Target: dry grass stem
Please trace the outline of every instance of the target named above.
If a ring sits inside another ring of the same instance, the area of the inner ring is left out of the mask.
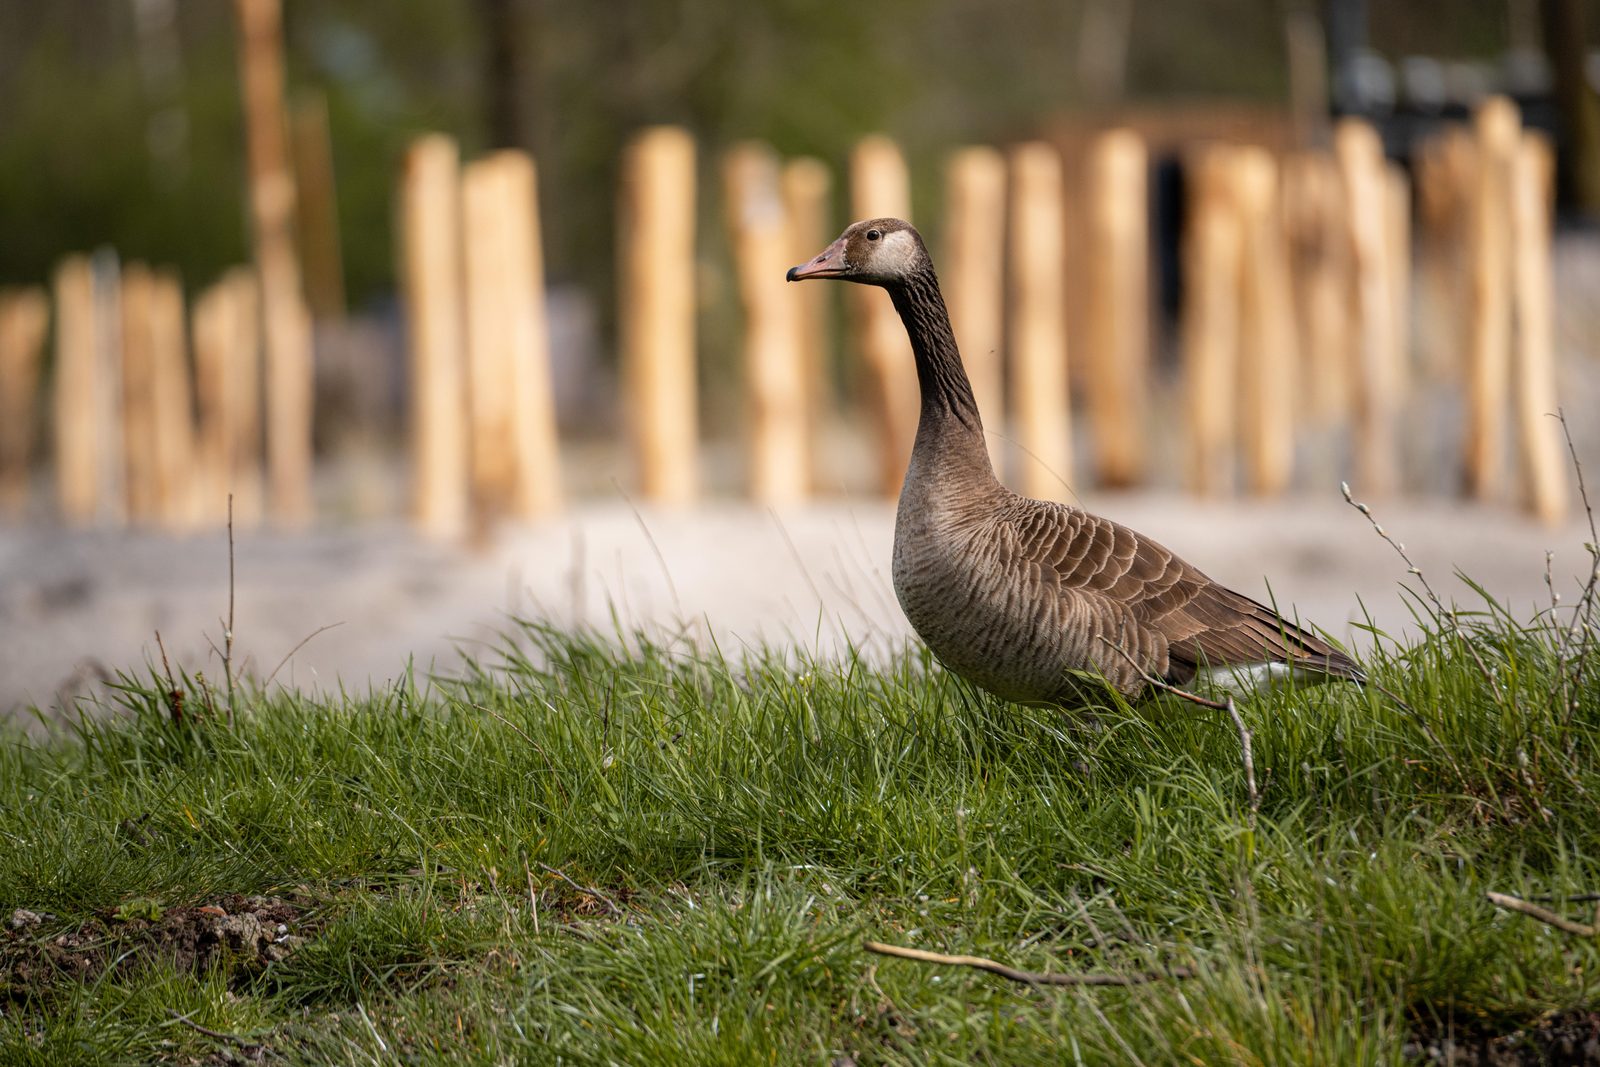
[[[949,955],[868,940],[863,943],[864,950],[876,954],[938,965],[959,966],[982,970],[1021,984],[1052,986],[1126,987],[1166,980],[1180,980],[1195,977],[1194,969],[1179,966],[1165,971],[1150,971],[1127,974],[1101,973],[1079,974],[1023,971],[988,958],[964,955]]]
[[[581,893],[588,895],[599,901],[613,914],[620,918],[625,914],[622,908],[596,887],[582,885],[574,880],[563,871],[542,862],[538,862],[538,866],[546,872],[554,875]]]
[[[1517,897],[1488,890],[1485,895],[1489,901],[1499,907],[1522,914],[1568,933],[1583,937],[1600,937],[1600,909],[1597,909],[1595,923],[1591,925],[1576,922],[1538,905]]]

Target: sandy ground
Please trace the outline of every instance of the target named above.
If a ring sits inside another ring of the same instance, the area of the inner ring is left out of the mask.
[[[820,504],[780,514],[726,502],[680,513],[640,510],[619,501],[586,504],[563,519],[505,532],[478,552],[422,542],[399,524],[371,524],[299,535],[242,532],[236,544],[235,662],[280,684],[323,692],[383,685],[408,667],[449,671],[464,649],[481,651],[515,615],[601,628],[679,630],[732,652],[744,644],[776,642],[836,655],[846,637],[869,650],[889,650],[909,636],[888,579],[893,508],[876,500]],[[98,692],[115,672],[159,661],[154,635],[158,630],[175,664],[220,678],[221,621],[228,609],[228,546],[221,532],[189,538],[119,532],[70,533],[39,525],[0,530],[0,715],[25,715],[32,705],[48,714]],[[1400,587],[1405,565],[1354,510],[1335,497],[1201,504],[1175,494],[1090,497],[1085,504],[1157,538],[1240,591],[1275,600],[1358,647],[1370,639],[1351,625],[1365,616],[1392,633],[1413,628]],[[1478,602],[1452,574],[1465,571],[1523,616],[1548,605],[1545,552],[1552,551],[1557,586],[1570,601],[1586,563],[1584,526],[1542,527],[1505,510],[1433,502],[1390,503],[1379,515],[1443,595]]]

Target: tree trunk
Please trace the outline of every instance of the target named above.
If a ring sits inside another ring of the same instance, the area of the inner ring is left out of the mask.
[[[1561,202],[1581,214],[1600,220],[1600,103],[1588,83],[1585,71],[1587,40],[1582,0],[1542,0],[1545,46],[1554,74],[1554,89],[1559,116],[1560,146],[1558,189]]]

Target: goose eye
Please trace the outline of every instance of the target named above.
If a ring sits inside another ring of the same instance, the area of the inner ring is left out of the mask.
[[[870,241],[876,241],[880,239],[882,233],[877,229],[869,229],[866,233],[866,238]]]

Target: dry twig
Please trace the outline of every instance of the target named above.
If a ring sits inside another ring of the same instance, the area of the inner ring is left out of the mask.
[[[268,688],[276,675],[292,658],[303,647],[320,634],[344,624],[342,620],[341,621],[323,625],[309,634],[290,649],[269,674],[263,684],[263,689]]]
[[[1563,410],[1558,409],[1554,416],[1560,421],[1575,472],[1579,495],[1585,511],[1590,539],[1585,546],[1591,558],[1590,572],[1574,609],[1572,625],[1563,632],[1561,654],[1564,659],[1572,642],[1593,617],[1597,594],[1600,590],[1600,537],[1591,500],[1588,494],[1582,466]],[[1566,697],[1568,722],[1577,709],[1574,694],[1580,690],[1587,663],[1588,654],[1595,641],[1590,639],[1580,646]]]
[[[177,1022],[187,1026],[204,1035],[219,1040],[233,1042],[243,1047],[255,1046],[257,1042],[241,1036],[211,1029],[195,1022],[187,1015],[181,1014],[174,1010],[169,1009],[169,1015]]]
[[[614,915],[621,917],[625,914],[622,908],[601,891],[591,886],[585,886],[577,882],[561,870],[539,861],[537,865],[546,872],[554,875],[581,893],[591,896],[600,901]]]
[[[1485,894],[1489,901],[1499,907],[1522,914],[1568,933],[1583,937],[1600,937],[1600,909],[1597,909],[1595,923],[1591,925],[1576,922],[1531,902],[1511,895],[1490,891]]]
[[[176,683],[160,633],[156,630],[155,635],[167,681],[167,690],[166,694],[169,711],[174,724],[181,725],[183,721],[183,693]]]
[[[1065,986],[1126,987],[1164,980],[1179,980],[1195,977],[1194,970],[1185,966],[1165,971],[1151,971],[1128,974],[1100,973],[1077,974],[1022,971],[988,958],[963,955],[949,955],[866,940],[862,948],[871,953],[938,965],[961,966],[985,971],[1018,983],[1034,985]]]

